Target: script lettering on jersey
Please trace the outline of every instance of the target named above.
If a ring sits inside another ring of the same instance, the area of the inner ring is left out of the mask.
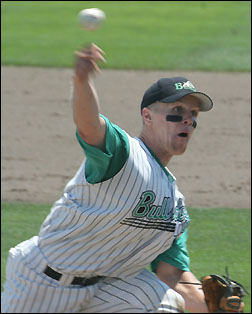
[[[158,206],[154,205],[153,204],[155,200],[156,197],[154,192],[152,191],[147,191],[142,193],[140,200],[135,208],[132,213],[133,217],[142,217],[146,216],[149,220],[150,219],[158,220],[156,219],[168,221],[173,215],[173,208],[171,208],[170,203],[170,197],[164,197],[162,204]]]
[[[142,193],[139,201],[135,207],[132,212],[132,218],[126,218],[120,223],[139,228],[157,229],[160,230],[173,232],[178,229],[178,223],[179,225],[179,233],[182,233],[187,227],[190,221],[190,219],[186,208],[183,204],[183,201],[180,197],[178,200],[175,209],[170,197],[164,197],[161,205],[154,205],[156,197],[155,193],[152,191],[146,191]]]

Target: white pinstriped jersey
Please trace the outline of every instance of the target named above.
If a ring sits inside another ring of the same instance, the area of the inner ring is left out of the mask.
[[[55,203],[43,225],[39,234],[39,247],[51,266],[60,271],[78,276],[90,277],[98,275],[123,278],[134,275],[144,268],[162,252],[170,247],[175,237],[183,232],[187,226],[190,219],[184,204],[184,197],[178,190],[174,176],[163,169],[140,139],[128,136],[130,147],[128,160],[123,167],[115,176],[108,180],[97,184],[89,184],[85,178],[85,160],[72,180],[67,184],[62,198]]]

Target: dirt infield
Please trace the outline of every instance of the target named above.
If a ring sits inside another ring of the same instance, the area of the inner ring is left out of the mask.
[[[214,100],[214,109],[207,113],[201,113],[198,120],[198,126],[185,154],[172,159],[168,167],[176,177],[178,185],[186,198],[187,207],[217,207],[250,208],[251,204],[251,104],[250,92],[251,80],[250,73],[223,73],[144,71],[122,71],[104,70],[95,80],[101,107],[101,112],[133,136],[137,136],[141,128],[141,122],[139,106],[143,93],[149,85],[161,77],[178,76],[185,76],[195,84],[198,90],[207,92]],[[1,189],[2,201],[14,201],[52,203],[60,197],[66,183],[77,171],[84,156],[75,136],[75,128],[72,118],[72,110],[70,102],[71,69],[54,69],[18,67],[2,67],[2,84],[1,99],[2,103],[1,156]]]

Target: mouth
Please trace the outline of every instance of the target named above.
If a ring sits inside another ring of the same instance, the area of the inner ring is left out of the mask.
[[[186,138],[188,137],[188,133],[182,132],[178,134],[179,137]]]

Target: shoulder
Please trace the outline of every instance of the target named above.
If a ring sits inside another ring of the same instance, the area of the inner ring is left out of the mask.
[[[111,122],[109,119],[102,115],[99,116],[105,121],[106,127],[105,140],[103,149],[87,144],[80,136],[77,129],[76,134],[77,138],[82,148],[87,159],[85,165],[85,172],[86,178],[88,182],[93,184],[101,182],[109,179],[116,175],[122,168],[128,158],[130,147],[129,149],[129,144],[130,138],[127,133],[118,126]]]

